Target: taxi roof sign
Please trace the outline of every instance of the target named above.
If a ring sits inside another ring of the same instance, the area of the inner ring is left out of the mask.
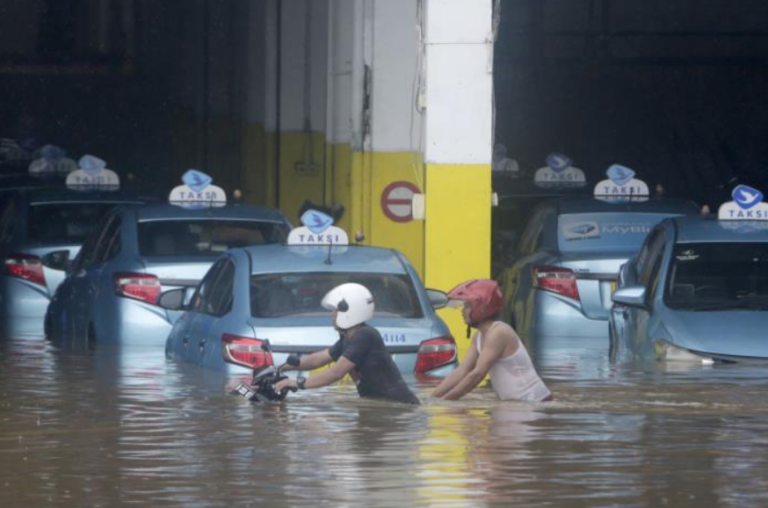
[[[538,169],[534,176],[534,185],[543,188],[569,188],[584,187],[586,184],[586,178],[584,172],[580,169],[573,166],[573,161],[567,156],[561,153],[555,153],[548,154],[546,161],[546,166]]]
[[[28,170],[31,175],[66,175],[78,169],[78,164],[70,158],[66,157],[66,151],[56,145],[44,145],[40,151],[41,157],[32,161],[29,165]]]
[[[213,179],[208,175],[198,170],[192,169],[188,169],[182,177],[183,185],[175,187],[171,192],[169,196],[169,203],[191,209],[197,209],[211,207],[222,207],[226,205],[227,201],[226,195],[222,188],[212,184]]]
[[[758,221],[768,221],[768,203],[764,203],[764,194],[759,190],[746,185],[738,185],[732,192],[733,201],[723,203],[718,210],[718,220],[729,221],[737,220]]]
[[[342,229],[333,225],[334,221],[333,218],[326,214],[316,210],[310,209],[303,214],[300,219],[304,226],[295,228],[289,233],[288,241],[288,245],[298,245],[302,246],[317,245],[334,246],[349,245],[349,241],[347,233]]]
[[[614,164],[607,169],[606,174],[609,178],[596,184],[594,190],[594,196],[599,199],[606,201],[647,201],[650,195],[649,187],[645,182],[639,179],[635,178],[636,174],[632,169],[622,165]]]
[[[66,186],[70,188],[79,189],[117,190],[120,186],[120,180],[117,174],[106,167],[106,162],[98,157],[91,155],[85,155],[79,159],[78,164],[79,168],[69,173],[66,180]]]

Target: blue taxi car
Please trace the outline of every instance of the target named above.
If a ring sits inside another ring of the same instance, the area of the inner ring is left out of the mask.
[[[734,201],[723,205],[717,215],[669,219],[662,222],[650,233],[638,254],[622,268],[610,318],[611,345],[616,358],[626,358],[692,361],[705,364],[717,361],[736,362],[768,359],[768,341],[765,334],[768,329],[768,205],[761,203],[762,193],[741,185],[734,193]]]
[[[253,206],[238,205],[192,208],[166,203],[141,206],[122,206],[106,215],[100,225],[89,238],[69,269],[67,278],[59,287],[49,307],[45,322],[47,335],[63,341],[110,343],[125,345],[164,345],[175,316],[156,304],[161,291],[175,288],[196,286],[213,263],[223,253],[231,247],[283,242],[291,228],[288,219],[277,210]]]
[[[26,188],[10,193],[1,193],[3,201],[0,211],[0,258],[3,264],[0,274],[0,334],[5,337],[42,336],[44,317],[49,303],[57,288],[64,278],[67,259],[77,254],[86,238],[105,214],[115,206],[148,202],[153,198],[120,191]]]
[[[426,289],[406,257],[396,250],[375,247],[334,245],[274,245],[232,249],[220,258],[207,274],[168,337],[165,351],[169,357],[230,375],[245,374],[265,364],[281,365],[291,353],[303,355],[330,347],[340,336],[332,325],[330,312],[320,306],[323,296],[339,284],[350,282],[361,283],[374,295],[375,315],[369,323],[380,331],[387,347],[402,373],[408,375],[443,376],[456,366],[456,344],[446,325],[434,311],[447,303],[447,296],[441,291]],[[183,299],[180,290],[164,294],[160,302],[176,310]]]
[[[520,239],[516,261],[498,276],[504,297],[503,319],[512,325],[535,352],[541,352],[552,346],[565,342],[572,345],[574,339],[597,339],[607,346],[609,313],[612,305],[611,294],[615,287],[620,267],[636,253],[649,231],[662,220],[669,217],[699,214],[699,208],[691,202],[671,199],[652,199],[647,196],[635,195],[630,198],[606,199],[600,196],[561,198],[545,202],[534,208]],[[612,183],[610,188],[621,194],[628,185],[631,190],[638,180],[629,178],[621,185]],[[595,187],[595,194],[606,185],[602,182]]]

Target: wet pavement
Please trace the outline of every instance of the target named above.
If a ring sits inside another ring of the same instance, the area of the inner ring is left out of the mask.
[[[413,384],[425,404],[419,407],[361,400],[349,384],[291,395],[283,404],[254,405],[227,392],[232,385],[214,374],[166,360],[160,350],[137,349],[60,350],[44,340],[28,339],[0,342],[0,507],[239,506],[327,506],[406,507],[415,506],[638,507],[767,506],[768,498],[768,367],[640,364],[611,362],[604,347],[585,350],[574,344],[539,356],[539,371],[556,396],[555,402],[535,405],[496,401],[488,387],[456,402],[429,401],[430,385]]]

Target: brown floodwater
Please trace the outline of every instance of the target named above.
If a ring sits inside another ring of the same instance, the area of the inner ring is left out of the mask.
[[[611,362],[602,347],[587,351],[576,344],[538,356],[539,371],[555,393],[556,401],[544,404],[498,402],[486,387],[457,402],[429,401],[430,385],[412,383],[424,404],[419,407],[361,400],[349,384],[291,395],[285,403],[256,405],[228,393],[232,385],[215,374],[167,360],[159,350],[128,349],[60,350],[44,340],[26,339],[0,342],[0,507],[259,506],[473,507],[496,506],[553,507],[763,507],[768,505],[768,369],[760,367],[641,364]]]

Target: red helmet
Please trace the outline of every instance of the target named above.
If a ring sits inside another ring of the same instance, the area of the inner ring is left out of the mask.
[[[503,298],[497,282],[490,279],[473,279],[458,285],[448,293],[449,299],[464,301],[470,308],[469,319],[471,323],[479,323],[495,316],[501,312]]]

